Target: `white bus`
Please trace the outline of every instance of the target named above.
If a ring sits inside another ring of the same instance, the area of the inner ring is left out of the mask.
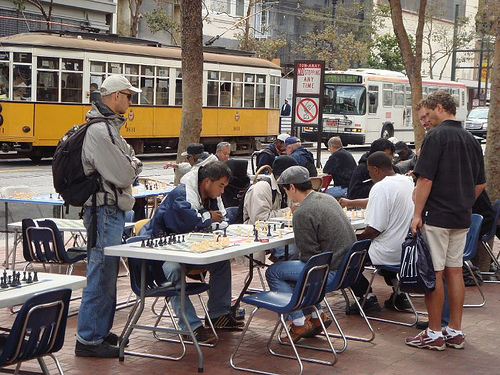
[[[325,71],[325,86],[323,108],[323,131],[322,138],[325,144],[331,136],[339,136],[344,144],[362,144],[369,143],[381,137],[388,138],[392,137],[409,142],[414,142],[414,135],[412,123],[412,97],[408,79],[403,73],[374,69],[356,69],[345,71]],[[467,110],[466,85],[460,82],[429,80],[423,79],[423,97],[437,90],[444,90],[450,93],[455,99],[457,103],[457,120],[465,121]],[[317,128],[305,127],[302,131],[301,136],[304,140],[317,141]]]

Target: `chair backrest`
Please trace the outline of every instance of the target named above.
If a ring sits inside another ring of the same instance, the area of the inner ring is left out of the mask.
[[[42,227],[29,224],[29,219],[24,219],[22,225],[26,227],[23,233],[23,254],[28,262],[53,263],[59,263],[60,259],[59,254],[57,249],[59,241],[56,238],[56,232],[52,229],[48,227]],[[24,243],[26,243],[26,248],[24,248]]]
[[[258,180],[258,176],[266,170],[268,170],[270,175],[271,173],[272,175],[272,167],[268,165],[262,165],[256,172],[254,177],[252,181],[252,184],[255,184]]]
[[[486,242],[491,240],[495,235],[499,224],[500,214],[500,199],[498,200],[492,204],[492,207],[494,211],[494,219],[492,227],[489,232],[484,235],[481,239],[482,241]]]
[[[151,291],[156,290],[163,283],[167,281],[164,275],[162,268],[163,261],[148,260],[146,263],[146,296],[150,290]],[[138,296],[140,295],[141,271],[142,259],[128,258],[128,264],[130,275],[130,279],[132,291]],[[140,241],[149,239],[145,236],[137,236],[126,239],[126,243],[140,242]]]
[[[334,177],[330,174],[326,174],[321,177],[322,179],[322,183],[321,190],[322,192],[326,192],[333,178]]]
[[[26,261],[31,262],[36,261],[36,258],[34,258],[28,241],[27,230],[28,228],[35,227],[37,226],[33,219],[27,218],[23,219],[22,220],[22,231],[23,251],[23,255]]]
[[[321,302],[324,299],[326,283],[333,254],[330,252],[325,252],[312,256],[305,265],[295,285],[292,296],[287,308],[291,311],[308,307]]]
[[[49,228],[52,234],[54,245],[54,253],[55,251],[57,261],[61,263],[72,263],[68,256],[64,243],[64,239],[55,222],[49,219],[37,221],[40,228]]]
[[[137,236],[144,225],[149,222],[150,219],[142,219],[138,221],[137,221],[134,226],[134,232],[136,236]]]
[[[37,294],[27,300],[18,313],[11,330],[3,346],[3,350],[0,355],[0,366],[8,365],[27,360],[36,358],[59,351],[63,347],[69,305],[71,294],[71,289],[59,289]]]
[[[463,260],[470,260],[475,256],[477,248],[477,243],[478,243],[481,226],[483,219],[482,215],[476,214],[472,214],[472,218],[471,223],[469,230],[467,234],[465,247],[464,249]]]
[[[321,177],[311,177],[310,180],[312,185],[312,189],[319,192],[320,190],[321,192],[322,184],[323,182]]]
[[[328,292],[349,287],[355,283],[362,272],[363,272],[365,260],[372,240],[362,240],[354,243],[345,254],[335,276],[333,283],[329,284]]]
[[[228,221],[229,224],[233,224],[235,222],[237,215],[238,210],[238,206],[235,206],[231,207],[226,207],[226,217]]]

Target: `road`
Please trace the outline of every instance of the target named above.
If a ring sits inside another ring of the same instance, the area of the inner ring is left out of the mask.
[[[8,158],[0,159],[0,190],[4,187],[21,186],[28,186],[34,194],[46,194],[54,192],[52,181],[51,163],[51,159],[45,159],[38,163],[34,163],[28,159],[15,159],[9,156]],[[167,182],[173,181],[173,169],[164,170],[163,166],[165,162],[175,160],[175,155],[171,154],[167,155],[145,155],[139,156],[143,163],[143,171],[140,176]],[[26,217],[36,218],[45,217],[51,217],[53,213],[51,207],[38,205],[9,204],[9,222],[18,221]],[[0,204],[0,243],[3,243],[5,229],[5,204]],[[355,159],[358,160],[365,149],[347,147],[346,149],[352,152]],[[71,218],[77,218],[81,209],[72,207],[67,216]],[[323,147],[321,161],[324,166],[329,156],[329,152]],[[250,156],[237,156],[237,158],[250,160]],[[316,156],[316,150],[311,148],[311,152]],[[249,173],[251,173],[251,168],[249,162]]]

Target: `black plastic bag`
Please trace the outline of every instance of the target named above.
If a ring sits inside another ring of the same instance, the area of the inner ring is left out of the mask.
[[[402,246],[402,251],[400,277],[400,291],[408,293],[424,293],[434,291],[436,278],[431,256],[428,248],[419,230],[417,230],[417,235],[413,238],[410,232]]]

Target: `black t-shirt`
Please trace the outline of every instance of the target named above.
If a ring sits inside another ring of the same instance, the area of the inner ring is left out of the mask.
[[[356,167],[356,162],[351,153],[342,148],[331,154],[323,169],[323,172],[333,175],[334,186],[340,186],[343,188],[348,188],[353,172]]]
[[[445,228],[469,228],[471,221],[472,207],[476,199],[475,194],[475,186],[485,182],[483,155],[480,145],[469,132],[463,129],[460,121],[452,120],[447,120],[428,132],[423,142],[420,155],[414,170],[414,174],[431,180],[433,184],[422,214],[423,220],[430,225]]]

